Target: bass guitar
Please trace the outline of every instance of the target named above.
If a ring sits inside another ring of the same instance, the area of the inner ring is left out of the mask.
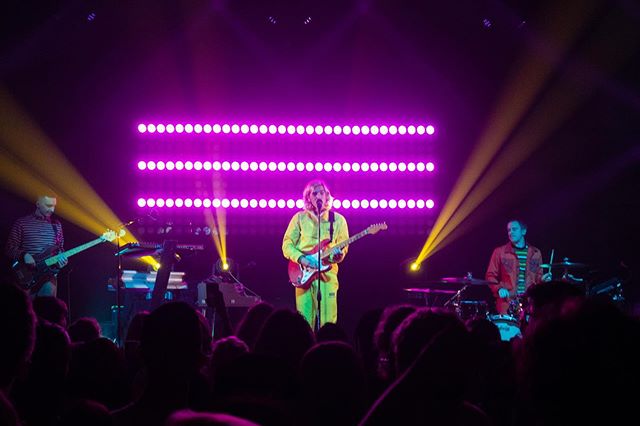
[[[19,285],[26,290],[30,290],[42,284],[44,279],[59,272],[57,265],[60,260],[64,257],[68,258],[79,253],[104,242],[110,242],[116,239],[116,232],[109,230],[98,238],[76,247],[60,253],[58,246],[53,246],[46,248],[41,252],[33,255],[35,261],[35,265],[28,265],[19,260],[15,261],[12,265],[13,270]],[[125,230],[120,230],[118,236],[121,237],[125,235]]]
[[[328,259],[332,252],[340,250],[363,237],[367,235],[373,235],[380,231],[387,229],[387,223],[380,223],[371,225],[364,230],[348,239],[341,242],[328,249],[327,248],[330,243],[328,239],[323,240],[320,244],[316,245],[311,251],[305,252],[305,254],[314,254],[316,257],[319,249],[320,253],[321,264],[319,269],[309,266],[304,266],[296,262],[290,261],[288,267],[288,272],[290,283],[295,287],[306,287],[315,279],[317,275],[330,269],[332,266]]]

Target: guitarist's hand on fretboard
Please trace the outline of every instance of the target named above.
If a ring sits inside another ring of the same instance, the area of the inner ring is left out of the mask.
[[[58,255],[58,262],[57,264],[59,268],[63,268],[64,267],[68,264],[68,260],[67,256],[63,253],[62,253]]]

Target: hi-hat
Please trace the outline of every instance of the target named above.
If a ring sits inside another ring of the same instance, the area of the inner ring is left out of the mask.
[[[489,281],[474,278],[466,277],[446,277],[441,279],[442,282],[454,284],[475,285],[483,285],[496,284]]]

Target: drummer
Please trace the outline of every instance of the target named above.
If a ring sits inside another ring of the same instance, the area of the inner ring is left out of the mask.
[[[528,228],[522,220],[510,220],[507,225],[507,230],[509,242],[494,249],[486,273],[486,280],[493,283],[490,287],[494,296],[497,313],[503,315],[509,313],[509,307],[511,302],[522,296],[529,287],[538,283],[551,280],[551,273],[543,274],[542,267],[542,256],[539,249],[526,243],[525,238]]]

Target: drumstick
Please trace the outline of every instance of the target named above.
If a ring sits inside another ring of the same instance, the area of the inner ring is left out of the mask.
[[[552,249],[550,257],[549,267],[549,271],[551,271],[551,266],[553,262],[554,253],[554,249]]]

